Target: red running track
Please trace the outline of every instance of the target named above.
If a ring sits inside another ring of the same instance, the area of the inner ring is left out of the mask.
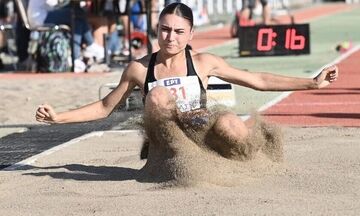
[[[284,99],[263,112],[263,116],[270,121],[286,125],[309,126],[343,126],[360,127],[360,60],[360,48],[358,50],[337,64],[340,72],[338,80],[327,88],[318,90],[294,92]]]

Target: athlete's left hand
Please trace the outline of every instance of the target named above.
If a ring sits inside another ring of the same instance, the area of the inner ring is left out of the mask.
[[[317,86],[318,89],[323,88],[327,86],[331,83],[337,80],[339,71],[337,66],[336,65],[332,65],[323,69],[320,74],[315,77],[314,80]]]

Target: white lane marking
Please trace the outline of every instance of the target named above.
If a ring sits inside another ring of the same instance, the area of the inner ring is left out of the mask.
[[[51,154],[65,148],[81,141],[92,137],[97,136],[99,137],[103,135],[104,132],[102,131],[98,131],[100,132],[92,132],[73,139],[69,141],[62,144],[56,146],[38,154],[30,157],[24,160],[14,164],[2,170],[9,171],[10,171],[18,169],[21,167],[32,164],[38,160],[40,158]]]
[[[356,52],[360,49],[360,45],[357,45],[355,46],[345,53],[341,55],[330,63],[327,64],[321,67],[309,76],[309,78],[315,77],[316,75],[320,73],[322,69],[328,66],[340,63],[342,61],[347,58],[351,55]],[[257,110],[258,112],[262,112],[276,104],[280,102],[287,97],[293,93],[293,91],[289,91],[291,92],[285,92],[276,97],[272,100],[266,103]],[[241,116],[241,118],[244,122],[245,121],[250,118],[250,115],[243,115],[245,116]]]
[[[40,158],[50,155],[58,151],[77,143],[84,140],[94,137],[102,137],[105,132],[116,133],[121,133],[125,134],[134,133],[140,133],[140,130],[114,130],[110,131],[96,131],[88,133],[64,143],[56,146],[38,154],[30,157],[3,169],[5,171],[11,171],[16,170],[24,166],[33,164],[34,163]]]
[[[322,69],[328,66],[340,63],[342,61],[347,58],[352,54],[359,50],[360,49],[360,45],[358,45],[354,47],[347,52],[341,55],[330,63],[327,64],[321,67],[309,76],[308,78],[310,78],[314,77],[321,72]],[[258,109],[259,112],[261,112],[269,108],[275,104],[278,103],[293,93],[293,91],[289,92],[285,92],[280,95],[274,99],[265,104]]]

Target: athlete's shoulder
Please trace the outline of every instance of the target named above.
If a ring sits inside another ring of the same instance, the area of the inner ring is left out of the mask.
[[[139,73],[143,74],[144,73],[147,71],[148,65],[150,61],[151,55],[150,53],[149,55],[147,55],[138,59],[133,60],[129,62],[129,63],[125,69],[124,73],[129,73],[135,75]]]
[[[147,68],[150,61],[151,55],[151,54],[144,56],[138,59],[133,60],[128,64],[128,68],[132,68],[135,67],[141,69],[141,68],[145,69]]]
[[[152,54],[147,54],[149,55],[146,55],[138,59],[134,60],[134,62],[144,65],[146,67],[147,67],[150,61]]]
[[[196,65],[210,69],[217,66],[223,62],[223,59],[220,57],[210,53],[202,52],[198,52],[192,51],[192,56],[193,60]]]
[[[202,52],[191,51],[192,58],[196,60],[197,61],[204,62],[209,61],[211,61],[207,63],[209,63],[214,60],[216,60],[220,58],[221,57],[219,57],[215,55],[210,53]]]
[[[142,80],[145,80],[148,65],[147,56],[142,57],[142,58],[130,61],[129,63],[124,70],[124,71],[122,74],[122,79],[125,80],[136,81],[134,82],[138,83]]]

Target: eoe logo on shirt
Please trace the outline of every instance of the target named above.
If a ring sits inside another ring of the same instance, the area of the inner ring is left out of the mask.
[[[174,79],[170,79],[164,80],[164,85],[166,86],[170,86],[177,85],[181,83],[180,78],[172,78]]]

